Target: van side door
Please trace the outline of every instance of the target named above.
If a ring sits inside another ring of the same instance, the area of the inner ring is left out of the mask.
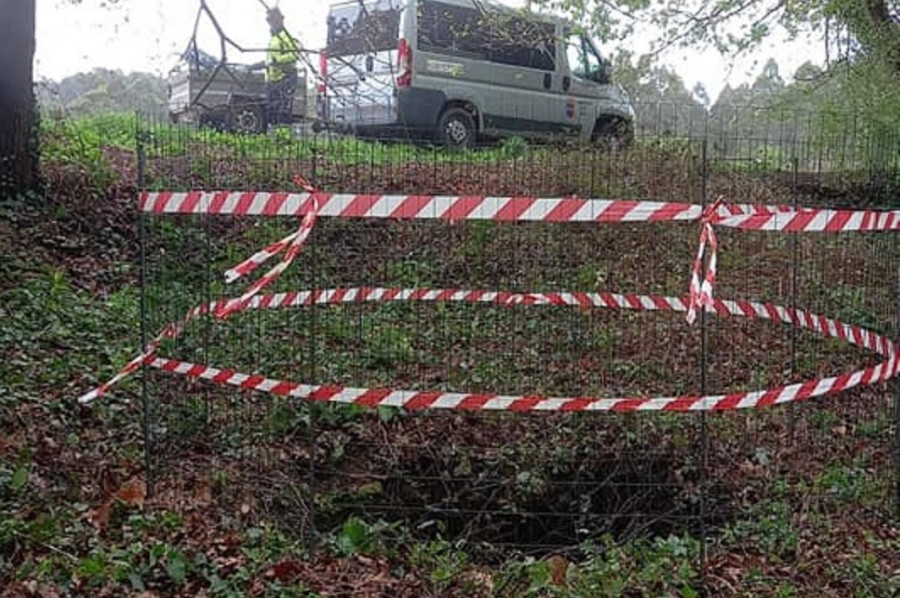
[[[558,47],[557,25],[552,22],[529,20],[517,15],[499,14],[493,17],[497,21],[492,24],[489,46],[489,60],[493,65],[502,103],[499,112],[486,119],[505,132],[544,137],[562,134],[565,127],[565,113],[562,92],[562,80],[557,70]]]

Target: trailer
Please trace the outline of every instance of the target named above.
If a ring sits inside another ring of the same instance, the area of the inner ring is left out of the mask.
[[[244,64],[222,63],[210,55],[195,50],[187,52],[168,76],[168,111],[172,123],[191,124],[244,133],[261,133],[267,131],[266,112],[266,85],[263,72]],[[298,74],[298,83],[294,94],[291,114],[293,123],[303,122],[307,116],[307,73],[302,68]]]

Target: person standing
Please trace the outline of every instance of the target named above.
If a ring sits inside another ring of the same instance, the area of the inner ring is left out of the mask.
[[[298,82],[297,63],[300,57],[300,51],[297,42],[284,27],[284,17],[278,6],[267,10],[267,20],[271,35],[265,67],[267,101],[266,110],[266,121],[269,126],[291,122],[294,95]]]

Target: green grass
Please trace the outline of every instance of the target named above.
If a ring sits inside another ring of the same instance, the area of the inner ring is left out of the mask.
[[[222,154],[242,159],[255,160],[289,157],[306,160],[316,158],[344,165],[394,164],[423,162],[432,163],[472,163],[512,160],[526,156],[551,155],[552,149],[531,148],[520,138],[509,139],[496,146],[464,152],[453,151],[430,145],[372,141],[348,136],[333,137],[322,135],[306,136],[296,134],[288,128],[277,128],[265,134],[251,135],[180,125],[144,121],[135,114],[112,113],[71,118],[44,118],[41,123],[42,155],[47,162],[84,164],[99,161],[103,148],[136,151],[139,138],[145,146],[150,158],[194,156],[199,150],[209,161]],[[203,164],[195,161],[195,166],[202,174]],[[214,165],[207,161],[207,170]]]
[[[778,562],[791,560],[795,557],[799,539],[790,504],[784,501],[772,500],[757,503],[750,508],[745,515],[723,529],[723,539],[725,543],[746,550],[755,550]]]
[[[138,312],[139,294],[135,287],[125,286],[104,298],[99,298],[87,292],[74,288],[61,271],[50,271],[40,275],[0,294],[4,313],[4,326],[0,327],[0,345],[3,357],[0,361],[0,405],[15,405],[22,401],[35,401],[41,398],[37,393],[50,390],[56,393],[68,388],[73,394],[78,391],[70,386],[72,378],[80,377],[89,384],[111,374],[133,356],[135,332],[138,328]]]

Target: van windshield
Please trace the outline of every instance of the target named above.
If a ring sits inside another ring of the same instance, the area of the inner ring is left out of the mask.
[[[351,55],[367,54],[396,49],[398,42],[401,6],[394,0],[378,0],[374,2],[353,2],[333,7],[326,22],[328,26],[326,48],[329,56],[337,57]]]

